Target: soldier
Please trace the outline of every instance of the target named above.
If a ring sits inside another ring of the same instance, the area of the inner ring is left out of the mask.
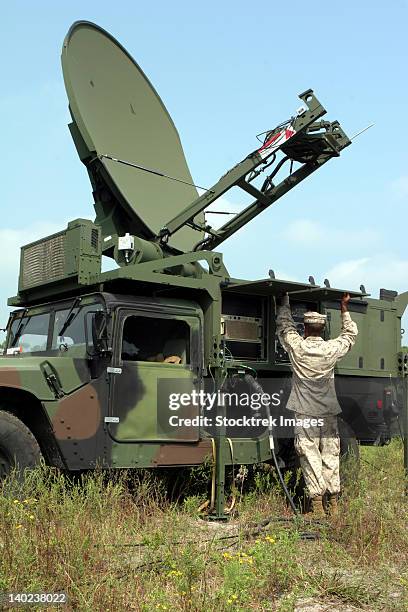
[[[329,513],[333,515],[337,514],[337,498],[340,491],[339,461],[340,445],[337,420],[337,416],[341,411],[336,395],[334,383],[334,369],[336,362],[348,352],[354,345],[358,330],[348,311],[349,294],[344,294],[341,304],[342,330],[337,338],[325,341],[322,337],[326,322],[326,316],[316,312],[306,312],[304,316],[304,338],[299,334],[293,320],[289,304],[289,296],[286,294],[278,311],[277,320],[277,334],[282,345],[288,353],[292,368],[292,387],[286,408],[295,412],[296,421],[295,432],[295,448],[299,458],[308,494],[310,498],[313,518],[325,516],[323,497],[327,491],[328,497]],[[322,420],[322,424],[310,426],[311,418]]]

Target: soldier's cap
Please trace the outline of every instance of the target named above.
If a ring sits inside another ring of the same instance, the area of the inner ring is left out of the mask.
[[[321,324],[325,325],[326,324],[327,316],[319,313],[317,312],[309,311],[304,314],[304,323],[311,324]]]

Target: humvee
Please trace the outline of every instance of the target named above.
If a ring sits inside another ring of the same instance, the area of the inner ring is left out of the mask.
[[[311,89],[299,95],[302,105],[290,119],[265,133],[262,144],[200,195],[192,180],[175,126],[156,91],[126,50],[108,33],[90,22],[75,22],[63,43],[62,66],[72,120],[70,130],[79,156],[89,174],[96,213],[96,220],[75,219],[65,230],[22,247],[18,292],[8,303],[16,308],[9,317],[5,353],[0,359],[0,476],[5,477],[13,467],[33,467],[43,457],[48,464],[70,471],[97,468],[151,468],[201,465],[208,457],[214,458],[215,495],[211,509],[216,518],[224,515],[225,466],[254,464],[278,459],[280,467],[291,466],[290,439],[277,440],[271,427],[230,433],[225,426],[212,430],[193,418],[202,416],[202,406],[189,404],[182,410],[191,420],[190,426],[169,427],[168,393],[204,388],[222,389],[227,379],[260,380],[276,384],[281,394],[290,378],[289,358],[275,336],[276,299],[286,292],[290,295],[293,316],[301,333],[304,311],[311,309],[328,314],[328,336],[336,336],[340,329],[340,299],[345,290],[317,284],[311,276],[305,283],[277,279],[271,269],[264,280],[231,279],[218,246],[233,234],[352,143],[338,122],[321,120],[326,111]],[[378,299],[369,298],[363,286],[351,292],[350,311],[360,330],[356,345],[337,367],[337,389],[342,409],[342,429],[344,442],[385,443],[394,433],[402,403],[396,385],[407,373],[407,354],[401,350],[401,319],[408,301],[408,295],[382,289]],[[233,186],[254,197],[254,202],[216,229],[210,226],[203,213]],[[115,269],[101,271],[104,257],[116,263]],[[222,401],[215,406],[216,415],[226,414]]]

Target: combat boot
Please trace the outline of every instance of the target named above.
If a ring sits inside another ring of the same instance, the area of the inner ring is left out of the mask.
[[[328,512],[331,517],[337,517],[338,515],[338,498],[337,494],[329,494],[328,497]]]
[[[327,516],[326,515],[323,504],[323,496],[316,496],[312,498],[311,498],[310,502],[311,506],[311,511],[307,514],[308,518],[315,519],[319,519],[324,518]]]

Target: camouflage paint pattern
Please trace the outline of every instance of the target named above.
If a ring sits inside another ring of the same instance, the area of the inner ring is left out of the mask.
[[[332,494],[340,493],[340,476],[339,469],[340,441],[337,420],[337,416],[325,416],[323,427],[313,426],[309,427],[295,426],[295,448],[299,458],[308,494],[311,498],[324,495],[326,491]],[[307,415],[296,413],[296,419],[306,419]]]
[[[210,362],[219,359],[218,352],[213,350],[219,319],[217,302],[207,298],[200,303],[176,299],[160,299],[104,294],[84,296],[84,305],[101,304],[110,312],[112,355],[88,357],[85,346],[74,346],[65,351],[45,351],[39,354],[0,357],[0,397],[9,389],[24,391],[41,402],[46,415],[52,425],[56,442],[68,468],[74,470],[100,465],[107,467],[152,467],[164,465],[198,465],[212,452],[210,441],[202,430],[192,428],[165,433],[159,426],[160,416],[158,408],[157,387],[158,380],[177,379],[191,385],[200,378]],[[159,317],[169,315],[187,322],[191,330],[191,365],[187,366],[138,362],[122,362],[119,353],[119,322],[124,312],[138,314],[149,313]],[[361,314],[353,313],[363,327],[360,337],[368,334],[368,326],[378,327],[379,312],[384,309],[384,329],[388,330],[386,343],[372,347],[377,355],[381,352],[387,366],[386,371],[379,368],[379,358],[376,370],[357,367],[358,361],[342,363],[341,369],[350,376],[357,375],[360,382],[385,379],[391,373],[397,377],[397,354],[400,331],[400,314],[397,303],[370,299],[367,311]],[[233,441],[234,459],[227,441],[223,442],[225,463],[251,463],[270,459],[268,441],[265,437],[258,439],[245,438]],[[262,364],[247,363],[261,371],[263,376],[290,374],[290,365],[274,365],[272,357]],[[331,307],[331,335],[336,334],[338,312]],[[46,380],[50,372],[55,373],[61,397]],[[38,314],[50,310],[50,305],[32,307],[32,312]],[[122,374],[108,374],[107,366],[121,367]],[[104,422],[106,415],[119,417],[119,424]],[[274,311],[271,300],[266,314],[269,318]],[[375,378],[361,376],[366,373],[375,374]],[[25,410],[34,409],[28,404]],[[73,300],[59,304],[70,304]]]

